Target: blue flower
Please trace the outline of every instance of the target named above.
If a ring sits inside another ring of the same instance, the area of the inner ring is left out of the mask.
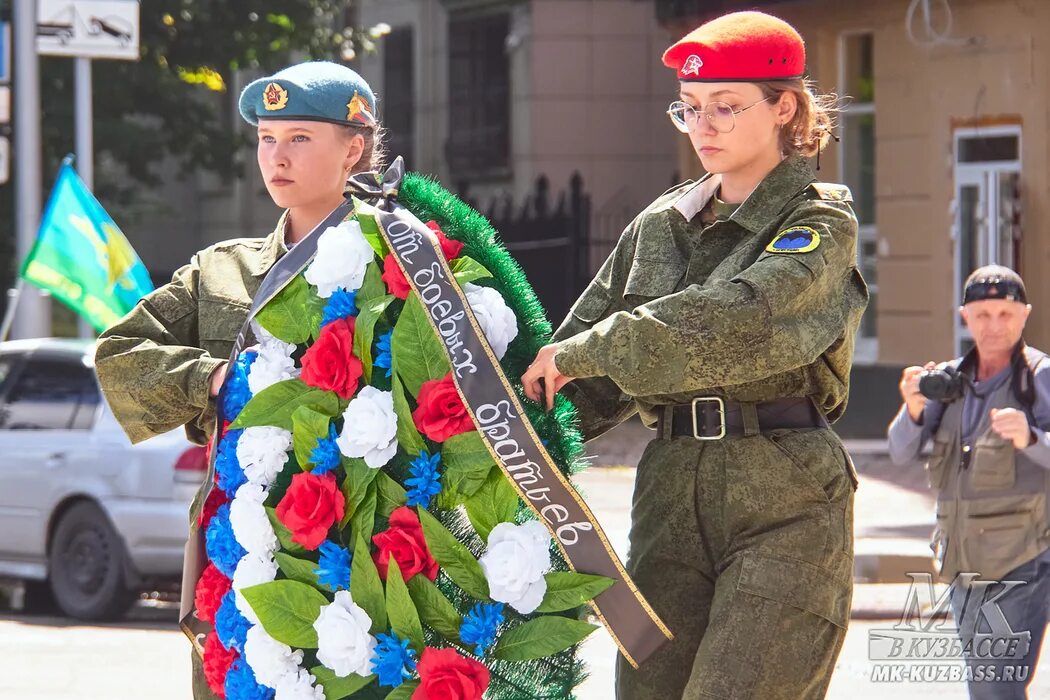
[[[316,447],[310,452],[309,460],[315,465],[311,472],[318,475],[327,473],[341,465],[341,454],[335,439],[338,437],[334,423],[330,423],[328,437],[317,439]]]
[[[216,513],[210,522],[206,534],[206,550],[208,557],[226,577],[232,579],[238,563],[245,556],[246,551],[236,540],[230,520],[230,505],[226,503],[219,507]]]
[[[238,657],[231,666],[227,674],[224,687],[226,700],[271,700],[275,695],[275,691],[258,683],[254,673],[243,657]]]
[[[349,588],[351,575],[351,556],[349,550],[330,541],[326,541],[320,545],[321,555],[318,568],[314,570],[320,584],[328,586],[332,591]]]
[[[329,323],[336,320],[357,315],[358,311],[356,303],[356,291],[348,291],[344,288],[338,288],[332,293],[324,307],[321,325],[322,328]]]
[[[390,635],[381,633],[377,635],[378,642],[375,648],[375,655],[372,659],[372,670],[378,677],[379,686],[397,688],[406,680],[411,678],[416,668],[415,651],[409,648],[409,640],[399,638],[391,631]]]
[[[238,460],[237,453],[237,443],[244,429],[228,430],[219,442],[215,459],[216,481],[218,485],[226,494],[232,498],[239,487],[248,481]]]
[[[386,377],[392,377],[392,351],[391,346],[392,330],[381,335],[376,345],[379,352],[375,358],[373,366],[386,369]]]
[[[441,492],[440,474],[438,470],[441,459],[440,452],[430,456],[427,450],[423,450],[419,456],[410,463],[411,478],[406,479],[406,485],[411,487],[407,492],[407,505],[429,507],[431,498]]]
[[[220,607],[215,616],[215,629],[220,641],[226,649],[234,648],[243,653],[248,631],[252,624],[248,619],[244,617],[236,605],[235,591],[230,590],[224,596]]]
[[[233,421],[252,397],[248,382],[248,372],[257,355],[255,352],[244,351],[239,355],[237,360],[230,368],[225,378],[222,390],[223,409],[224,415],[227,420]]]
[[[503,603],[487,604],[477,603],[464,618],[460,628],[460,637],[463,643],[468,645],[475,644],[475,655],[482,657],[490,646],[494,643],[498,626],[503,623],[504,619],[503,613],[504,607]]]

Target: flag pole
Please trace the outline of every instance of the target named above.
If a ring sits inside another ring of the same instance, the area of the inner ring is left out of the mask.
[[[18,280],[15,287],[7,291],[7,304],[3,320],[0,326],[0,343],[7,340],[14,321],[18,304],[25,286],[25,279],[19,276]]]

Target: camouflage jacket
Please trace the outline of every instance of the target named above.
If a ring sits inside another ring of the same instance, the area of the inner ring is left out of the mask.
[[[233,343],[250,311],[252,299],[267,272],[287,250],[284,241],[284,216],[267,238],[245,238],[220,242],[194,255],[190,263],[176,271],[171,282],[148,294],[123,318],[102,334],[96,347],[95,362],[100,385],[117,420],[134,443],[185,425],[188,439],[204,445],[214,428],[215,402],[210,395],[210,377],[216,368],[227,362]]]
[[[647,208],[627,227],[616,247],[553,336],[564,344],[554,360],[563,375],[580,378],[564,390],[579,408],[584,436],[589,440],[640,410],[644,423],[654,426],[660,406],[689,402],[693,397],[713,395],[746,403],[809,395],[832,421],[845,410],[856,330],[868,300],[867,288],[856,266],[857,224],[847,187],[816,182],[804,158],[794,155],[781,162],[728,219],[703,225],[701,212],[716,191],[721,178],[709,176],[671,189]],[[803,252],[774,252],[768,249],[778,233],[801,228],[819,233],[819,245]]]

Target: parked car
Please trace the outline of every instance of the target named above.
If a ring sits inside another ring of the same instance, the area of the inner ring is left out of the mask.
[[[0,577],[25,581],[28,604],[38,608],[53,602],[64,614],[81,619],[113,619],[122,615],[145,588],[179,581],[188,529],[188,507],[206,472],[205,449],[188,442],[181,431],[174,431],[132,446],[102,398],[93,368],[93,342],[85,340],[35,339],[0,343]]]

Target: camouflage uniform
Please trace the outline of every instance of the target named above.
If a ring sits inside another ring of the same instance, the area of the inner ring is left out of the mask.
[[[855,266],[857,223],[846,187],[816,183],[804,158],[792,155],[775,168],[738,209],[712,201],[718,178],[683,185],[661,196],[635,219],[553,338],[565,344],[554,359],[561,373],[578,379],[564,390],[578,406],[586,439],[593,437],[638,412],[650,428],[670,404],[687,404],[697,396],[719,396],[745,405],[790,397],[809,397],[831,421],[845,410],[855,333],[867,301],[867,289]],[[620,699],[714,698],[799,699],[823,697],[845,634],[852,592],[854,470],[837,436],[828,428],[756,432],[753,422],[747,436],[705,442],[663,434],[648,444],[637,469],[627,570],[676,638],[636,671],[619,658],[616,689]],[[767,252],[767,246],[778,232],[801,226],[820,232],[819,247],[802,253]]]
[[[190,263],[174,273],[172,282],[147,295],[126,316],[101,335],[94,358],[99,381],[111,409],[133,443],[184,426],[190,441],[205,445],[215,426],[215,400],[210,395],[210,378],[215,369],[227,361],[233,343],[249,313],[252,299],[268,270],[287,250],[284,241],[284,216],[267,238],[236,239],[219,243],[197,253]],[[205,683],[199,657],[193,652],[193,697],[198,700],[218,700]],[[196,527],[200,506],[200,491],[190,510],[191,537]]]

